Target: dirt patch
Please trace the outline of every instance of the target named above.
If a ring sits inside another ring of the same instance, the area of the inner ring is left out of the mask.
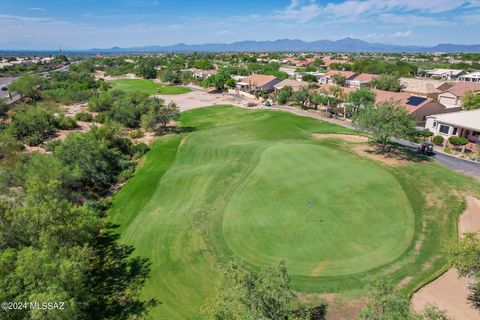
[[[452,268],[438,278],[415,293],[412,298],[412,306],[415,311],[420,312],[430,304],[435,305],[440,309],[446,311],[449,316],[453,319],[464,320],[462,319],[480,320],[480,312],[471,305],[468,299],[470,293],[468,286],[473,280],[466,277],[460,277],[457,271]],[[466,209],[460,218],[458,227],[460,236],[468,232],[480,232],[480,200],[472,197],[466,197],[467,205]]]
[[[430,207],[441,207],[444,205],[444,201],[443,200],[433,196],[430,194],[428,194],[425,199],[426,199],[427,205]]]
[[[466,197],[466,208],[462,215],[460,216],[458,228],[459,230],[459,234],[462,235],[468,232],[480,232],[480,199],[472,197]]]
[[[298,297],[302,303],[314,305],[320,301],[323,300],[327,301],[328,305],[326,320],[347,320],[356,319],[361,310],[365,307],[366,303],[365,301],[346,298],[340,294],[333,293],[321,294],[309,294],[299,293]]]
[[[400,281],[399,285],[397,285],[401,288],[408,284],[409,283],[410,283],[413,278],[412,276],[408,276],[406,277]]]
[[[89,103],[83,102],[84,103],[80,103],[69,105],[64,105],[60,107],[65,110],[65,115],[71,117],[72,117],[79,113],[83,112],[87,112],[87,104]]]
[[[391,166],[397,166],[404,165],[410,163],[410,161],[406,159],[399,158],[395,156],[391,156],[382,154],[376,152],[372,147],[364,145],[358,145],[360,146],[355,146],[352,150],[359,155],[363,157],[378,161]]]
[[[62,141],[69,135],[73,133],[84,133],[89,131],[91,126],[94,124],[92,123],[80,121],[77,121],[78,128],[71,130],[59,130],[56,134],[55,138],[51,139],[54,140],[62,140]],[[101,124],[95,123],[95,125],[100,126],[101,126]]]
[[[364,136],[355,135],[343,134],[314,134],[313,136],[316,138],[320,139],[331,138],[339,138],[345,140],[349,142],[359,143],[363,143],[368,142],[368,138]]]

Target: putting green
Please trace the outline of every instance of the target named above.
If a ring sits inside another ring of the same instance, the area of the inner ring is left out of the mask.
[[[180,94],[187,93],[191,91],[188,87],[176,86],[169,86],[163,85],[156,83],[151,80],[135,79],[120,79],[111,81],[113,88],[120,89],[126,91],[139,91],[148,95],[163,94],[167,95],[172,94]]]
[[[388,172],[374,163],[331,148],[307,144],[279,144],[265,150],[259,163],[231,199],[226,208],[224,218],[224,234],[229,247],[242,258],[258,267],[272,264],[281,259],[286,261],[291,274],[309,276],[335,276],[362,272],[392,261],[406,250],[413,236],[414,216],[411,206],[401,186]]]

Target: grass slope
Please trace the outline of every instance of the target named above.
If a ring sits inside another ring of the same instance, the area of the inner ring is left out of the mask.
[[[387,276],[395,281],[410,280],[402,285],[405,292],[411,292],[449,265],[445,255],[448,243],[456,238],[456,220],[464,205],[457,192],[480,192],[479,186],[473,180],[453,173],[433,163],[388,167],[359,157],[350,151],[349,144],[333,139],[314,140],[311,133],[349,133],[348,129],[311,119],[280,112],[261,110],[246,110],[225,105],[182,112],[181,125],[196,128],[189,134],[161,139],[156,142],[133,178],[116,194],[110,220],[121,225],[122,240],[136,247],[136,253],[152,260],[152,272],[144,290],[145,297],[155,297],[163,303],[152,311],[151,318],[172,319],[196,318],[202,303],[212,294],[219,277],[217,266],[234,256],[244,259],[254,267],[280,259],[287,259],[295,289],[305,292],[348,292],[360,295],[367,284],[376,279]],[[306,201],[312,201],[311,213],[306,213]]]
[[[121,89],[127,91],[139,91],[150,95],[161,94],[167,95],[172,94],[180,94],[187,93],[191,91],[188,87],[174,86],[167,86],[156,83],[150,80],[134,79],[120,79],[111,81],[113,88]]]

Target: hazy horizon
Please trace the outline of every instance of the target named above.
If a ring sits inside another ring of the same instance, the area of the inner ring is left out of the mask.
[[[219,43],[229,43],[248,40],[259,41],[282,39],[297,39],[310,42],[317,40],[337,40],[349,37],[365,41],[388,44],[432,46],[441,43],[478,44],[480,31],[480,0],[440,0],[436,1],[416,0],[268,0],[263,1],[247,0],[240,2],[215,1],[129,0],[107,0],[103,1],[87,0],[48,0],[39,2],[34,0],[4,0],[0,5],[0,21],[2,25],[0,36],[0,50],[52,50],[60,48],[67,50],[81,50],[93,48],[132,47],[157,45],[166,46],[181,43],[196,44]]]

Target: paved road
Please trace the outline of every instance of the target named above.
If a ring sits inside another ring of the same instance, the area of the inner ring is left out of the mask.
[[[480,180],[480,163],[477,163],[470,161],[458,158],[447,154],[437,152],[431,157],[436,161],[442,165],[448,168],[453,170],[475,178]],[[332,118],[327,118],[321,115],[319,115],[306,111],[291,107],[275,105],[270,108],[290,112],[295,114],[309,117],[314,118],[333,123],[349,128],[354,128],[351,123]],[[405,140],[397,139],[396,142],[404,146],[414,149],[418,148],[418,144]]]

